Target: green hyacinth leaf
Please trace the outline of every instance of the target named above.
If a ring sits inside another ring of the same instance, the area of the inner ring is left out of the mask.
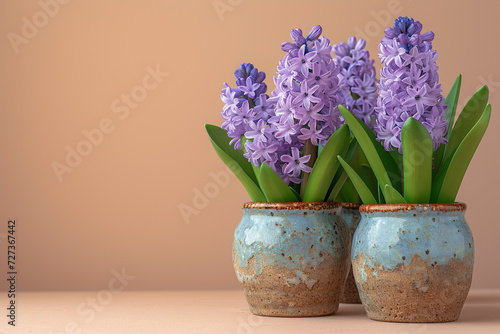
[[[483,113],[489,97],[489,88],[484,84],[469,100],[460,114],[449,137],[449,139],[444,152],[443,161],[446,161],[457,148],[471,129],[477,122]]]
[[[388,151],[391,156],[395,162],[397,170],[399,171],[403,170],[402,169],[402,154],[397,150],[390,150],[392,151]],[[401,179],[401,175],[400,171],[397,175],[397,177],[400,177]]]
[[[242,150],[235,150],[229,143],[230,139],[227,135],[226,131],[216,126],[207,124],[206,123],[205,127],[213,147],[220,158],[239,180],[245,188],[250,197],[253,202],[266,202],[266,198],[257,183],[251,166],[247,159],[243,157],[243,153]]]
[[[291,191],[292,191],[296,198],[297,203],[298,202],[302,202],[302,199],[300,195],[294,188],[290,187],[289,187]]]
[[[386,204],[405,204],[407,203],[404,197],[395,189],[391,186],[387,184],[385,186],[385,192],[384,190]]]
[[[457,106],[460,93],[462,77],[461,75],[458,75],[453,85],[445,99],[444,103],[447,107],[444,118],[448,121],[447,136],[447,140],[450,137],[454,123]],[[434,162],[435,166],[434,171],[435,175],[441,166],[446,144],[441,144],[438,149],[434,153]]]
[[[456,111],[458,103],[461,87],[462,77],[460,73],[456,79],[449,92],[445,99],[444,103],[447,107],[444,118],[449,122],[448,125],[447,138],[450,137],[455,119]]]
[[[482,115],[457,148],[443,164],[439,171],[433,184],[431,199],[433,203],[454,203],[464,176],[475,152],[485,133],[489,123],[491,115],[491,105],[488,103]]]
[[[340,191],[348,177],[341,165],[340,165],[335,175],[334,179],[333,179],[328,193],[328,197],[327,201],[331,202],[338,201],[337,197],[338,197]],[[359,150],[359,146],[355,138],[351,138],[348,150],[344,157],[344,160],[351,164],[357,155],[357,153]]]
[[[380,184],[377,185],[378,202],[380,204],[382,204],[386,203],[382,190]]]
[[[378,194],[378,183],[374,174],[371,168],[367,165],[363,164],[359,172],[359,175],[364,182],[373,194]],[[380,203],[379,200],[378,203]]]
[[[348,202],[342,197],[343,196],[339,193],[335,200],[335,202]]]
[[[365,184],[361,178],[349,164],[340,156],[337,157],[342,166],[349,177],[363,203],[366,204],[378,204],[374,196],[371,192],[367,185]]]
[[[402,189],[402,178],[401,174],[402,166],[402,157],[400,153],[396,150],[386,151],[382,144],[377,140],[374,132],[362,121],[356,117],[358,123],[365,131],[368,135],[374,146],[378,154],[382,161],[392,183],[392,186],[396,188],[400,192]],[[368,162],[365,154],[364,159]]]
[[[340,176],[337,180],[330,192],[327,200],[328,202],[332,202],[337,201],[340,191],[342,188],[348,177],[347,173],[342,169],[342,172]]]
[[[260,168],[259,183],[264,194],[268,202],[276,203],[277,202],[297,202],[298,200],[294,192],[276,173],[270,166],[265,163],[263,163]]]
[[[429,133],[425,126],[413,117],[409,117],[405,122],[402,128],[401,137],[401,142],[403,157],[404,193],[404,198],[407,203],[418,204],[427,204],[430,200],[432,185],[432,167],[433,143]]]
[[[340,195],[341,195],[345,202],[354,203],[359,203],[360,199],[355,187],[354,186],[350,178],[348,178],[345,182],[343,186],[340,191]]]
[[[333,133],[322,150],[314,164],[311,172],[308,181],[303,197],[303,202],[320,202],[326,199],[329,187],[333,179],[340,164],[337,158],[337,155],[345,156],[350,142],[350,133],[348,127],[344,124]]]
[[[399,190],[403,188],[402,187],[401,168],[397,165],[401,163],[401,155],[397,152],[390,151],[386,151],[380,142],[376,138],[375,133],[361,120],[343,106],[339,106],[339,110],[344,113],[347,111],[353,116],[348,118],[350,118],[350,123],[353,124],[355,120],[359,127],[359,128],[363,129],[366,134],[372,143],[385,168],[386,171],[394,187]],[[352,132],[356,136],[352,128],[346,120]],[[365,153],[363,147],[362,148],[363,152],[367,158]],[[367,159],[369,163],[370,160]]]
[[[228,137],[226,130],[214,125],[205,124],[205,128],[210,139],[212,143],[216,145],[222,150],[243,169],[248,176],[257,184],[257,179],[253,170],[252,165],[243,155],[243,151],[241,149],[237,150],[232,146],[230,144],[231,138]]]
[[[349,146],[347,152],[344,156],[344,160],[349,162],[350,164],[352,161],[353,157],[356,153],[359,147],[357,143],[355,138],[351,138]],[[344,172],[343,167],[339,166],[331,183],[328,190],[327,195],[328,200],[326,201],[330,201],[331,193],[333,189],[338,183],[340,179],[340,178]],[[332,201],[334,201],[335,196],[331,200]],[[345,180],[344,180],[340,182],[345,182]]]
[[[374,133],[357,117],[351,112],[341,105],[339,105],[339,110],[363,151],[379,183],[384,186],[387,184],[392,186],[392,182],[386,169],[384,162],[388,165],[394,165],[391,167],[391,173],[394,178],[400,177],[400,173],[397,169],[395,162],[389,152],[385,151],[383,147],[376,140]],[[358,189],[356,182],[352,181],[357,190]],[[382,187],[382,191],[385,192],[385,187]]]

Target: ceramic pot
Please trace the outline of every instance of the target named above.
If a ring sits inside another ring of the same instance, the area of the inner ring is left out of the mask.
[[[470,288],[474,261],[474,244],[472,235],[464,216],[467,205],[461,203],[454,204],[406,205],[361,205],[360,210],[362,219],[354,235],[351,257],[354,275],[362,302],[368,317],[375,320],[395,322],[447,322],[457,320]]]
[[[348,228],[341,216],[341,203],[246,203],[243,208],[243,217],[234,234],[233,253],[233,263],[238,280],[242,285],[251,311],[255,314],[269,316],[295,317],[328,315],[337,312],[348,271],[351,240]]]
[[[360,204],[354,203],[342,203],[342,217],[346,222],[350,232],[352,238],[357,227],[361,219],[361,216],[359,210]],[[354,278],[352,268],[351,264],[345,286],[344,292],[341,298],[341,303],[361,304],[361,302]]]

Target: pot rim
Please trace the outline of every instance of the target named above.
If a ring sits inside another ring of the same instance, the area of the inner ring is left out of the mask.
[[[345,209],[350,209],[359,210],[359,209],[362,204],[358,203],[348,202],[341,202],[342,208]]]
[[[378,204],[360,205],[360,212],[365,212],[369,213],[376,212],[383,212],[410,211],[415,210],[422,207],[425,211],[429,209],[432,211],[448,212],[455,211],[465,211],[467,207],[465,203],[461,202],[454,202],[456,203],[442,204]]]
[[[243,204],[243,209],[263,209],[286,210],[329,210],[341,208],[342,204],[339,202],[277,202],[273,203],[263,202],[248,202]]]

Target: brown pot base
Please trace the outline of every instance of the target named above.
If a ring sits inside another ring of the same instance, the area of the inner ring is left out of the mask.
[[[242,284],[251,312],[257,315],[284,317],[307,317],[331,315],[338,311],[339,304],[344,284],[346,270],[337,268],[342,265],[340,260],[335,260],[326,254],[323,261],[316,267],[307,267],[300,270],[293,270],[276,266],[263,266],[261,274],[255,275],[255,258],[250,259],[247,267],[240,267],[235,256],[235,270],[239,280]]]
[[[390,322],[421,323],[430,323],[451,322],[458,319],[469,290],[471,283],[470,266],[471,256],[462,260],[451,259],[447,265],[430,265],[415,255],[409,266],[400,265],[393,271],[376,270],[376,274],[369,266],[363,266],[368,281],[364,282],[359,276],[362,291],[361,296],[368,317],[374,320]],[[356,258],[358,269],[363,262],[364,256]]]
[[[307,309],[303,308],[295,312],[287,312],[281,309],[259,308],[255,308],[249,303],[251,312],[256,315],[272,317],[311,317],[326,316],[334,314],[338,311],[338,304],[336,307],[333,305],[322,305],[314,307],[310,306]]]

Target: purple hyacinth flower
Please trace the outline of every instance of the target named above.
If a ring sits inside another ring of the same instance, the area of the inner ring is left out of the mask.
[[[292,30],[291,34],[293,43],[288,42],[282,43],[282,50],[287,53],[279,63],[277,70],[278,75],[274,80],[276,87],[272,94],[277,100],[275,116],[270,120],[276,137],[289,145],[288,149],[282,151],[285,155],[292,156],[291,149],[303,150],[305,143],[309,140],[313,145],[324,144],[334,131],[343,124],[343,120],[340,116],[337,106],[344,102],[339,86],[339,80],[337,76],[340,70],[334,63],[331,53],[331,46],[329,40],[321,36],[322,30],[320,26],[314,26],[305,39],[300,29]],[[291,173],[289,168],[283,165],[282,173],[285,180],[296,181],[300,182],[299,175]]]
[[[298,147],[291,147],[291,155],[283,155],[280,160],[285,163],[283,170],[285,174],[290,174],[295,177],[299,177],[303,171],[309,173],[313,169],[305,164],[310,160],[310,155],[305,156],[301,157]]]
[[[293,101],[293,103],[298,105],[303,104],[303,105],[306,109],[310,109],[312,104],[321,102],[321,98],[314,96],[314,93],[318,90],[320,86],[319,85],[311,86],[313,87],[308,87],[307,81],[304,81],[300,86],[300,91],[298,92],[292,92],[292,95],[296,95]]]
[[[254,142],[267,142],[266,129],[269,129],[266,127],[266,123],[263,119],[259,119],[257,123],[253,122],[254,121],[250,122],[249,123],[250,130],[246,131],[244,136],[248,139],[253,139]]]
[[[345,107],[351,111],[366,124],[372,128],[374,121],[372,115],[373,115],[377,99],[377,85],[376,73],[374,65],[374,60],[371,60],[368,51],[364,49],[366,45],[366,41],[362,39],[357,40],[355,37],[350,37],[347,43],[342,42],[333,46],[333,49],[336,55],[335,62],[337,66],[341,69],[339,75],[339,83],[345,102]]]
[[[274,115],[274,111],[275,99],[269,99],[265,93],[267,89],[266,85],[263,81],[265,78],[265,74],[258,71],[252,64],[244,63],[234,72],[238,88],[231,88],[227,83],[221,93],[221,100],[225,103],[221,115],[224,120],[222,128],[226,130],[231,140],[231,144],[237,149],[241,148],[240,144],[241,138],[247,131],[251,130],[251,123],[261,120],[266,121]]]
[[[303,46],[299,49],[298,56],[295,58],[291,59],[289,63],[290,65],[290,70],[301,72],[304,76],[308,74],[309,70],[312,69],[313,65],[311,61],[314,59],[315,55],[314,53],[307,53],[306,55],[306,48],[307,47]]]
[[[421,118],[425,110],[424,110],[426,106],[434,106],[437,102],[436,100],[429,90],[427,84],[425,84],[421,87],[413,88],[410,86],[407,87],[407,91],[408,97],[402,101],[402,105],[409,107],[415,106],[417,111],[414,116],[414,118]]]
[[[401,129],[407,118],[412,117],[420,121],[428,130],[433,141],[433,147],[435,151],[441,144],[446,143],[447,122],[444,117],[446,107],[443,99],[436,62],[438,54],[432,47],[431,43],[434,37],[432,32],[421,33],[423,24],[408,17],[401,17],[395,20],[393,27],[387,28],[379,46],[379,55],[383,67],[380,72],[379,93],[375,110],[376,121],[374,128],[378,139],[383,145],[386,150],[398,149],[401,154]]]

